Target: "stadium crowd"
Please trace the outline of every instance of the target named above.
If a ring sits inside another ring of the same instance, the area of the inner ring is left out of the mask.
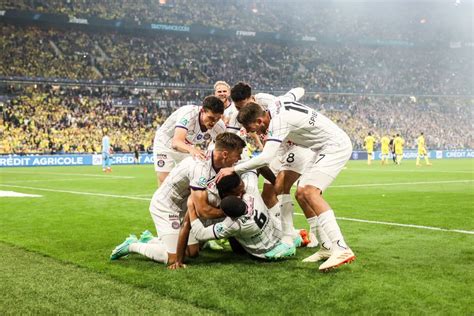
[[[91,33],[77,30],[46,29],[2,25],[0,36],[0,56],[4,62],[0,66],[0,76],[47,77],[78,79],[97,79],[130,80],[143,79],[171,83],[177,83],[209,86],[222,77],[233,83],[243,79],[259,89],[283,89],[294,86],[303,86],[312,91],[337,92],[407,94],[417,95],[422,94],[447,94],[472,95],[474,62],[471,55],[473,49],[454,49],[444,48],[433,49],[401,47],[376,47],[345,45],[337,46],[316,44],[296,45],[215,38],[202,38],[184,37],[156,34],[152,36],[102,32]]]
[[[144,0],[126,1],[90,0],[4,0],[0,9],[15,9],[45,13],[56,13],[79,17],[97,17],[105,19],[128,20],[138,24],[151,23],[165,23],[183,25],[200,25],[225,29],[266,32],[288,33],[297,36],[310,36],[318,39],[331,38],[338,40],[368,38],[374,39],[416,41],[450,40],[463,35],[462,31],[471,25],[470,16],[467,12],[472,4],[452,1],[432,2],[404,1],[391,1],[377,2],[369,1],[345,2],[319,1],[316,6],[312,0],[275,0],[270,1],[258,0],[236,0],[232,1],[218,0],[166,0],[156,1]],[[449,24],[449,28],[441,27]]]
[[[166,117],[180,105],[191,103],[198,104],[204,96],[213,91],[197,90],[172,90],[164,89],[141,91],[127,90],[113,91],[103,88],[69,88],[54,86],[29,86],[15,91],[10,88],[10,94],[18,95],[5,102],[0,130],[2,141],[0,153],[88,153],[99,152],[103,132],[108,133],[115,151],[132,152],[137,144],[142,150],[148,150],[152,143],[156,127],[163,122]],[[368,131],[372,131],[379,140],[381,136],[399,133],[407,140],[406,148],[415,148],[415,140],[421,131],[425,132],[428,149],[474,148],[471,117],[465,113],[472,107],[472,100],[461,98],[424,98],[418,99],[406,97],[339,95],[306,95],[303,101],[328,116],[346,131],[352,140],[355,149],[363,149],[363,140]],[[116,100],[139,100],[135,106],[118,106]]]

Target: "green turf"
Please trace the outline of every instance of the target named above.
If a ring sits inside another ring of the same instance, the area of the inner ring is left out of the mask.
[[[472,263],[474,259],[474,235],[469,234],[339,220],[345,238],[357,255],[357,261],[330,273],[318,273],[316,264],[304,264],[300,260],[313,253],[312,249],[298,249],[296,257],[285,262],[270,263],[235,256],[228,252],[203,251],[200,258],[190,261],[188,270],[168,271],[161,265],[135,255],[115,262],[108,261],[109,252],[131,232],[138,234],[146,228],[154,230],[148,211],[148,201],[156,186],[152,166],[116,166],[112,175],[103,175],[97,167],[0,168],[0,189],[44,195],[40,198],[0,198],[0,259],[0,314],[53,314],[57,313],[142,314],[154,312],[158,314],[184,313],[273,314],[447,314],[466,315],[474,313],[474,275]],[[406,161],[400,166],[367,166],[362,162],[350,162],[325,195],[339,217],[474,231],[474,160],[434,160],[434,166],[416,168],[413,161]],[[297,226],[306,227],[304,217],[297,215],[295,219]]]

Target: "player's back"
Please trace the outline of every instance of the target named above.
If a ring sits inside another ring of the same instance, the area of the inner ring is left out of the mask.
[[[278,108],[274,117],[272,117],[269,130],[272,134],[269,139],[276,139],[282,141],[286,136],[288,140],[300,146],[310,148],[314,150],[319,150],[325,147],[332,146],[351,145],[350,139],[344,131],[327,117],[311,108],[298,102],[290,101],[285,101]]]
[[[165,121],[161,126],[157,128],[154,140],[154,148],[159,144],[163,145],[170,148],[172,137],[173,139],[175,129],[177,126],[181,126],[185,129],[191,123],[189,117],[194,117],[198,115],[201,107],[194,105],[187,105],[181,107],[172,113]]]
[[[234,236],[248,252],[253,255],[259,257],[264,257],[264,254],[274,247],[280,240],[282,235],[280,226],[273,217],[270,216],[264,203],[260,196],[253,196],[247,193],[242,198],[247,205],[247,214],[236,219],[239,223],[240,227],[240,231]]]

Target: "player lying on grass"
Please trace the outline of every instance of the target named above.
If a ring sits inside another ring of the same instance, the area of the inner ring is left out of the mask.
[[[267,254],[281,243],[281,225],[278,218],[271,215],[268,211],[260,195],[252,187],[254,182],[257,183],[256,175],[247,174],[251,180],[249,188],[250,192],[246,192],[244,183],[238,175],[234,173],[223,178],[218,184],[219,194],[222,198],[220,206],[226,217],[223,221],[214,224],[206,227],[201,220],[202,216],[190,199],[188,203],[188,212],[186,216],[190,223],[191,229],[185,223],[181,229],[177,252],[177,259],[175,263],[168,268],[173,269],[177,269],[186,266],[183,264],[184,250],[189,235],[195,239],[202,242],[217,239],[234,237],[240,246],[250,255],[258,258],[271,260],[284,258],[295,255],[295,251],[282,254],[278,257],[268,256]]]
[[[167,264],[172,264],[176,259],[176,250],[180,226],[187,209],[187,201],[189,196],[193,203],[202,213],[208,219],[224,217],[223,211],[212,205],[218,205],[219,199],[214,180],[217,173],[221,168],[233,166],[239,160],[245,143],[240,137],[231,133],[222,133],[217,136],[214,150],[209,151],[206,160],[201,160],[188,157],[176,166],[155,193],[152,198],[149,209],[159,237],[153,238],[150,233],[143,233],[139,240],[136,236],[131,235],[121,244],[116,247],[112,252],[110,259],[115,260],[131,253],[139,253],[153,260]],[[190,241],[187,253],[191,256],[199,250],[198,241]],[[210,204],[212,200],[218,201]]]
[[[322,194],[340,172],[349,159],[352,152],[352,144],[347,134],[328,118],[312,109],[298,102],[284,101],[272,111],[266,111],[258,104],[254,103],[246,106],[239,111],[238,119],[247,130],[269,135],[263,151],[260,155],[236,166],[220,170],[216,181],[233,172],[240,174],[269,164],[278,152],[281,144],[290,141],[303,147],[310,148],[312,152],[311,159],[305,166],[298,184],[296,195],[299,205],[306,211],[311,211],[317,214],[320,229],[318,229],[318,240],[323,247],[311,258],[316,261],[327,259],[319,268],[321,272],[355,260],[355,255],[346,244],[336,220],[334,213],[328,203],[323,199]],[[281,210],[281,216],[283,235],[281,247],[275,251],[285,253],[294,248],[293,237],[293,210],[284,203]]]

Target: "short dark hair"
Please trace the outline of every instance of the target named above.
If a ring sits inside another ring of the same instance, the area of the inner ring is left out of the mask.
[[[218,151],[226,150],[230,150],[243,149],[246,145],[245,141],[240,137],[237,135],[233,133],[228,132],[224,132],[224,133],[219,134],[216,136],[215,145],[215,150],[220,150]]]
[[[232,218],[237,218],[247,213],[247,206],[243,200],[235,196],[229,196],[222,199],[220,206],[225,215]]]
[[[254,123],[259,117],[263,116],[265,112],[262,107],[258,104],[254,102],[249,102],[246,106],[239,110],[239,112],[237,118],[238,122],[242,124],[245,127],[252,123]]]
[[[224,113],[224,105],[222,101],[218,98],[215,96],[211,95],[204,98],[202,105],[204,109],[213,112],[211,113],[222,114]]]
[[[220,198],[222,199],[225,197],[239,186],[241,182],[241,179],[239,175],[235,173],[231,173],[233,174],[224,177],[220,179],[220,180],[216,185],[218,192]]]
[[[250,85],[244,82],[238,82],[237,84],[232,87],[230,97],[231,95],[231,99],[235,102],[237,102],[250,98],[252,94],[252,89]]]

